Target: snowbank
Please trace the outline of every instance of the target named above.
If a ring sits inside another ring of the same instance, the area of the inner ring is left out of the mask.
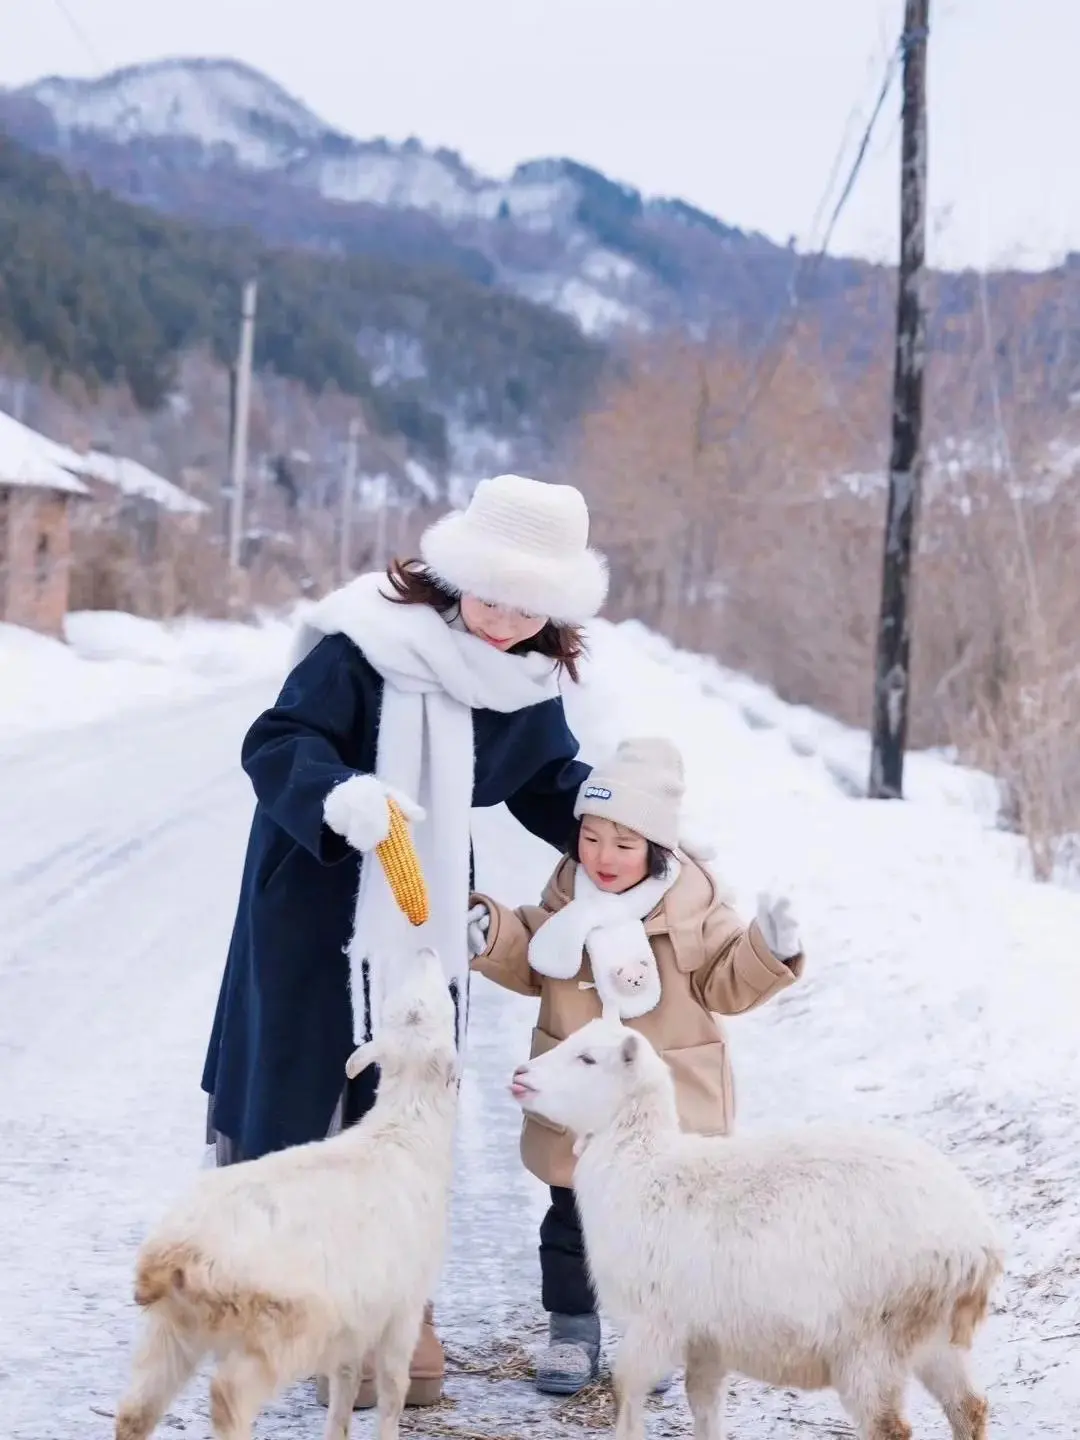
[[[69,728],[142,707],[166,704],[281,672],[293,630],[291,620],[266,617],[251,625],[190,619],[162,623],[116,612],[72,612],[66,622],[67,644],[12,625],[0,624],[0,737]]]
[[[713,696],[727,702],[751,730],[773,730],[796,754],[818,764],[845,795],[865,796],[870,768],[870,733],[855,729],[806,706],[793,706],[780,699],[769,688],[702,655],[690,655],[633,620],[619,626],[603,625],[590,640],[596,671],[611,673],[611,665],[648,663],[658,668],[653,678],[667,685],[673,674],[686,697]],[[962,806],[993,825],[998,818],[999,794],[995,776],[960,765],[944,750],[916,750],[904,761],[904,796],[918,804]],[[870,702],[870,680],[867,676],[867,707]]]
[[[571,702],[581,734],[587,731],[603,746],[611,746],[626,733],[670,733],[679,744],[693,748],[693,727],[703,699],[721,702],[715,712],[726,717],[716,741],[744,747],[749,734],[766,731],[771,736],[775,763],[769,770],[778,785],[809,793],[865,797],[870,765],[870,736],[807,707],[787,704],[766,687],[705,657],[681,651],[664,638],[633,621],[616,626],[600,622],[589,631],[590,656],[580,699]],[[905,795],[910,802],[965,809],[989,825],[996,823],[999,807],[998,785],[992,776],[958,765],[946,752],[930,751],[909,753],[905,765]],[[618,702],[627,673],[639,680],[640,698],[631,708]]]

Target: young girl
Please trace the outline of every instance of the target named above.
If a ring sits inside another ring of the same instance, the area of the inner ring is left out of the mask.
[[[574,813],[581,821],[538,906],[509,910],[483,895],[474,895],[468,928],[473,967],[508,989],[541,998],[531,1054],[541,1054],[607,1009],[644,1034],[663,1055],[674,1077],[681,1127],[697,1134],[727,1135],[734,1120],[733,1076],[717,1014],[736,1015],[755,1008],[794,982],[804,969],[801,945],[788,900],[761,896],[756,921],[745,928],[704,868],[680,848],[679,828],[684,782],[681,754],[664,739],[628,740],[582,784]],[[524,1123],[521,1147],[526,1168],[551,1188],[551,1206],[540,1228],[542,1302],[549,1315],[549,1347],[537,1365],[537,1387],[548,1394],[576,1394],[597,1376],[601,1331],[572,1190],[572,1141],[567,1133],[529,1116]]]
[[[573,830],[575,796],[586,774],[558,694],[559,671],[574,679],[582,647],[579,626],[599,610],[606,592],[606,564],[588,545],[588,512],[578,490],[507,475],[480,483],[467,510],[441,519],[421,539],[422,560],[393,565],[387,575],[364,575],[316,605],[302,633],[294,666],[275,705],[256,720],[243,743],[242,762],[257,795],[239,903],[203,1074],[210,1140],[222,1165],[318,1138],[364,1115],[375,1098],[372,1080],[344,1086],[344,1064],[353,1047],[376,1031],[385,974],[402,948],[428,943],[441,954],[459,1009],[459,1036],[467,1021],[467,915],[471,877],[470,809],[503,803],[530,832],[561,848]],[[413,931],[393,900],[381,867],[364,859],[389,833],[388,796],[396,797],[411,822],[431,896],[431,920]],[[435,1403],[442,1392],[443,1349],[428,1322],[416,1355],[408,1404]],[[360,1403],[373,1403],[368,1384]]]

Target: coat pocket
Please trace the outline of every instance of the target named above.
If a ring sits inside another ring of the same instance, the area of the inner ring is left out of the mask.
[[[734,1099],[733,1078],[726,1044],[719,1040],[698,1045],[664,1050],[662,1056],[671,1071],[676,1087],[676,1101],[680,1125],[684,1132],[706,1135],[725,1135],[732,1129],[734,1118]]]
[[[287,836],[281,835],[275,843],[271,843],[261,858],[256,877],[256,891],[265,894],[279,877],[298,847]]]
[[[530,1059],[537,1058],[557,1046],[562,1041],[537,1026],[532,1032],[532,1039],[530,1051]],[[555,1125],[537,1114],[530,1112],[526,1116],[526,1124],[535,1124],[545,1130],[560,1136],[568,1133],[565,1127]]]

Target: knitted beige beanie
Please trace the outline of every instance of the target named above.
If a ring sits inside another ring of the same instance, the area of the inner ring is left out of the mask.
[[[680,819],[685,786],[683,761],[679,750],[665,738],[625,739],[618,747],[613,757],[593,770],[581,787],[575,806],[575,816],[589,815],[609,820],[636,832],[666,849],[674,851],[680,844]]]

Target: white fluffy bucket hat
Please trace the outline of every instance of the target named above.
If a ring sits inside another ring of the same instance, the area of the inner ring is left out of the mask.
[[[546,483],[508,473],[478,483],[467,509],[446,515],[423,533],[420,544],[421,558],[434,575],[459,594],[468,594],[567,624],[581,624],[597,615],[606,598],[608,579],[606,560],[588,546],[589,514],[583,495],[573,486]]]

